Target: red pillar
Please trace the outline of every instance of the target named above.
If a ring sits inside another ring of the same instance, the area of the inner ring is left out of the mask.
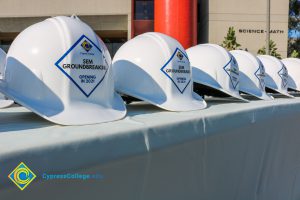
[[[173,37],[179,41],[183,46],[184,48],[188,48],[197,44],[197,0],[154,0],[154,31],[163,33]]]

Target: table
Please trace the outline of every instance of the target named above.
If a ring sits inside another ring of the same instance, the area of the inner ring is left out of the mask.
[[[185,112],[168,112],[143,102],[129,105],[127,117],[118,121],[100,124],[84,126],[64,126],[56,125],[43,119],[22,107],[16,107],[0,110],[0,200],[29,199],[41,199],[45,200],[62,199],[94,199],[117,200],[121,199],[136,200],[180,200],[184,199],[223,200],[265,200],[300,199],[300,96],[294,99],[286,98],[277,98],[273,101],[267,101],[255,100],[248,103],[227,99],[207,98],[208,108],[204,110]],[[24,162],[38,177],[22,192],[6,177],[20,162]],[[95,180],[46,180],[42,178],[43,173],[54,174],[71,173],[100,174],[102,178]]]

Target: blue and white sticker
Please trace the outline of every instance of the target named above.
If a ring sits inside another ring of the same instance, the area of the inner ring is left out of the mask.
[[[283,88],[287,88],[288,82],[288,71],[285,65],[283,64],[282,63],[282,67],[281,69],[278,73],[280,77],[282,80],[282,84]]]
[[[69,49],[55,64],[62,73],[69,78],[72,83],[88,98],[102,82],[107,72],[109,66],[106,61],[101,49],[91,40],[86,36],[82,35]]]
[[[173,83],[179,91],[179,92],[183,94],[185,90],[191,81],[191,73],[189,61],[187,56],[178,48],[177,47],[171,57],[161,69],[161,70]]]
[[[239,83],[239,70],[237,62],[233,56],[232,55],[230,60],[223,68],[226,73],[230,78],[230,81],[235,91]]]
[[[261,89],[264,90],[265,90],[265,78],[266,74],[265,73],[265,69],[261,61],[259,60],[258,59],[259,64],[259,68],[257,70],[254,75],[256,76],[259,81]]]

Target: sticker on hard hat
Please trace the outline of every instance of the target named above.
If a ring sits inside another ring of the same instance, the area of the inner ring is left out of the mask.
[[[288,73],[287,69],[283,64],[282,67],[280,71],[278,73],[280,77],[282,80],[282,84],[283,88],[286,88],[288,83]]]
[[[84,35],[82,35],[69,49],[55,64],[61,72],[70,79],[79,90],[87,97],[89,97],[101,83],[105,76],[109,66],[101,50],[94,42]]]
[[[235,57],[234,59],[232,55],[230,60],[223,68],[228,76],[230,77],[230,81],[232,85],[232,86],[235,90],[236,88],[239,83],[239,71],[237,63],[235,59]]]
[[[190,64],[188,58],[178,47],[174,52],[171,57],[161,69],[161,70],[173,83],[179,91],[180,93],[184,93],[185,90],[189,84],[191,80]]]
[[[265,80],[264,82],[265,76],[265,70],[263,65],[259,60],[260,64],[259,67],[255,73],[254,75],[258,78],[260,85],[261,89],[264,90],[265,90]]]

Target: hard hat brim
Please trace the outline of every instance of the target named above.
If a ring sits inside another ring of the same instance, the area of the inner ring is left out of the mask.
[[[14,104],[14,101],[6,99],[5,100],[5,96],[0,93],[0,109],[9,107]]]
[[[233,93],[233,94],[228,92],[224,90],[222,91],[225,93],[226,93],[231,96],[244,102],[250,102],[250,101],[244,98],[239,94],[237,94]]]
[[[189,111],[205,109],[207,106],[207,104],[203,98],[199,95],[193,92],[191,97],[190,98],[178,99],[175,98],[170,100],[166,99],[165,102],[156,102],[155,99],[149,99],[144,97],[137,94],[131,94],[129,95],[128,92],[122,91],[118,91],[119,93],[128,95],[138,99],[142,100],[156,106],[165,110],[177,112],[182,111]]]
[[[158,105],[160,104],[156,104],[157,106],[170,111],[191,111],[205,109],[207,106],[207,104],[205,100],[199,95],[193,92],[191,98],[187,100],[183,101],[177,101],[179,102],[173,101],[168,101],[164,104]]]
[[[175,111],[191,111],[204,109],[207,107],[207,103],[205,101],[201,96],[196,93],[192,92],[192,96],[190,98],[182,100],[174,100],[176,99],[171,100],[167,100],[165,103],[161,104],[154,104],[157,106],[166,110],[177,112]]]
[[[298,86],[294,87],[295,86],[288,85],[288,89],[290,89],[300,92],[300,88]]]
[[[273,100],[274,100],[274,97],[270,95],[263,91],[260,92],[260,94],[255,94],[255,93],[243,90],[239,90],[242,92],[246,94],[250,95],[259,99],[268,101]]]
[[[10,100],[4,100],[0,99],[0,109],[1,109],[9,107],[14,104],[14,101]]]
[[[263,100],[270,101],[270,100],[274,100],[274,97],[272,95],[268,94],[265,92],[263,92],[261,96],[255,96]]]
[[[29,101],[28,99],[24,99],[19,95],[9,90],[6,90],[4,86],[3,81],[0,80],[0,92],[1,92],[8,97],[28,109],[40,116],[54,123],[62,125],[84,125],[101,123],[113,121],[121,119],[125,117],[126,113],[126,108],[121,97],[118,94],[114,93],[114,98],[110,105],[106,107],[98,104],[87,102],[75,102],[67,106],[63,107],[59,110],[54,110],[50,108],[45,107],[44,105],[40,105],[34,102]]]
[[[294,96],[290,94],[286,91],[284,91],[276,89],[266,86],[266,87],[279,93],[287,97],[294,98],[296,98]]]
[[[194,82],[201,84],[206,86],[220,91],[230,96],[245,102],[249,102],[250,101],[242,97],[238,94],[232,93],[227,91],[220,87],[216,87],[212,85],[208,84],[207,84],[204,82],[202,82],[194,80]]]
[[[83,102],[78,103],[74,103],[69,106],[60,113],[54,116],[49,117],[45,116],[46,119],[55,123],[63,125],[84,125],[102,123],[114,121],[124,118],[126,115],[126,108],[122,99],[117,93],[114,96],[113,103],[112,101],[110,107],[105,107],[98,104],[94,104]]]

